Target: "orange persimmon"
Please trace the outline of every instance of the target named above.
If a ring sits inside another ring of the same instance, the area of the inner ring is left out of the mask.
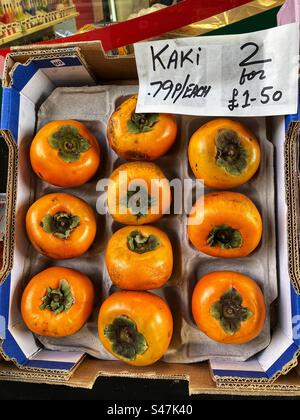
[[[195,205],[189,217],[188,235],[190,240],[194,246],[204,253],[211,256],[225,258],[244,257],[251,253],[259,245],[262,235],[262,220],[259,212],[255,205],[249,198],[242,194],[234,192],[217,192],[204,195],[204,205],[202,213],[202,197]]]
[[[260,165],[261,153],[259,144],[253,133],[244,125],[236,121],[222,118],[208,122],[197,130],[192,137],[189,144],[189,161],[196,178],[202,179],[206,187],[217,189],[228,189],[236,187],[245,183],[253,177]]]
[[[84,201],[72,195],[60,193],[54,193],[42,197],[33,204],[28,211],[26,221],[27,234],[31,242],[38,252],[54,259],[69,259],[81,256],[91,247],[96,235],[96,220],[94,212],[90,206]]]
[[[177,134],[177,125],[176,118],[170,114],[159,114],[155,113],[149,114],[142,114],[136,113],[137,95],[134,95],[123,103],[112,115],[108,123],[107,136],[111,147],[119,156],[126,160],[132,160],[153,161],[166,153],[171,148],[175,141]]]
[[[116,232],[109,241],[106,252],[106,264],[111,279],[114,284],[121,289],[126,290],[147,290],[160,288],[168,281],[172,274],[173,266],[173,255],[172,246],[168,237],[165,233],[156,227],[148,226],[134,226],[132,227],[125,227]]]
[[[94,301],[94,288],[92,282],[88,277],[77,271],[71,269],[59,267],[52,267],[36,275],[28,284],[22,296],[21,311],[24,322],[31,331],[41,336],[54,337],[64,337],[73,335],[81,329],[87,321],[92,312]]]
[[[54,121],[47,124],[37,133],[31,145],[30,152],[31,165],[38,177],[50,184],[61,187],[74,187],[82,185],[89,181],[95,174],[100,164],[100,147],[97,140],[84,125],[76,121],[67,120],[65,121]]]
[[[121,165],[113,172],[110,178],[107,195],[107,199],[109,211],[115,221],[128,225],[140,225],[153,223],[161,218],[170,209],[171,201],[171,191],[169,183],[161,169],[153,163],[147,162],[132,162]]]
[[[136,366],[147,366],[153,364],[160,359],[166,352],[171,342],[173,331],[173,320],[171,312],[168,306],[164,300],[158,296],[148,292],[135,292],[123,291],[111,295],[102,305],[99,314],[98,328],[100,340],[107,351],[128,364]]]
[[[264,326],[266,318],[266,307],[263,294],[258,285],[251,278],[236,272],[226,271],[210,272],[201,278],[194,290],[192,301],[192,310],[195,321],[201,331],[213,340],[225,344],[241,344],[249,342],[259,336]]]

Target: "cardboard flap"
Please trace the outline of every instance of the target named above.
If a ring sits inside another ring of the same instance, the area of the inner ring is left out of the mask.
[[[46,48],[42,50],[40,49],[25,49],[9,55],[6,60],[5,63],[3,79],[3,88],[12,87],[12,82],[14,78],[14,74],[17,70],[19,65],[21,64],[29,69],[34,63],[43,62],[39,66],[39,68],[53,67],[58,70],[63,67],[61,61],[62,57],[66,59],[77,59],[78,63],[76,65],[81,65],[89,74],[90,79],[94,79],[93,73],[89,67],[79,47],[71,46],[67,47],[63,46],[60,49]]]
[[[109,56],[105,54],[100,41],[94,41],[92,42],[85,42],[74,44],[68,43],[57,45],[53,49],[53,45],[38,45],[19,47],[17,51],[10,54],[6,61],[4,76],[5,85],[10,82],[9,72],[12,70],[12,64],[17,62],[21,63],[25,63],[34,57],[43,56],[60,56],[66,53],[73,53],[77,52],[85,61],[92,74],[100,81],[119,80],[137,80],[137,70],[134,55],[124,56]]]
[[[213,380],[212,380],[208,363],[186,365],[178,364],[168,364],[163,362],[159,362],[152,366],[146,367],[137,367],[126,365],[120,361],[116,362],[93,360],[87,357],[84,361],[74,373],[70,379],[72,386],[92,389],[98,378],[105,377],[112,377],[167,380],[183,380],[188,381],[189,390],[190,394],[197,393],[200,389],[205,392],[217,388]]]
[[[16,193],[18,152],[16,143],[9,131],[0,130],[0,141],[3,141],[7,144],[9,152],[8,173],[7,177],[6,200],[6,225],[2,266],[0,269],[0,284],[2,284],[11,270],[13,265],[14,232],[15,222],[15,205]]]
[[[121,362],[102,362],[86,358],[83,362],[69,378],[63,377],[59,377],[58,374],[45,376],[42,372],[32,372],[21,370],[16,367],[11,363],[3,363],[0,372],[0,380],[6,380],[24,382],[38,383],[59,384],[75,388],[92,389],[97,380],[101,380],[101,377],[120,377],[120,381],[124,377],[128,378],[176,380],[186,380],[190,395],[205,394],[244,395],[289,396],[300,396],[300,391],[299,370],[295,369],[279,379],[274,384],[252,384],[241,382],[215,384],[211,379],[209,367],[207,363],[186,366],[157,363],[156,366],[137,369],[129,366],[125,367]]]
[[[80,44],[80,49],[90,69],[99,81],[124,80],[136,80],[138,79],[135,59],[133,55],[123,56],[107,56],[102,48],[101,43],[93,42],[85,43]]]
[[[10,87],[11,85],[13,73],[12,72],[14,67],[16,63],[25,64],[29,62],[32,58],[37,57],[41,55],[40,50],[37,49],[33,50],[24,48],[24,49],[20,48],[22,49],[18,49],[18,52],[14,52],[10,54],[6,57],[4,68],[2,83],[3,87]],[[56,57],[56,56],[61,57],[61,50],[53,49],[51,51],[51,56]],[[74,53],[79,51],[77,47],[68,51]]]
[[[288,244],[289,260],[289,274],[294,287],[297,293],[300,294],[300,236],[299,238],[300,230],[300,179],[299,156],[299,145],[300,125],[300,121],[295,121],[290,124],[287,135],[285,145],[285,171],[286,193],[286,198],[288,210],[288,231],[289,239]],[[299,314],[300,312],[300,303],[299,304]],[[298,300],[300,301],[300,296]]]

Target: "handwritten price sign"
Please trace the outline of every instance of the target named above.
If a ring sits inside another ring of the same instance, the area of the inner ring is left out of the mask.
[[[134,45],[140,84],[137,112],[161,112],[191,115],[234,116],[282,115],[296,113],[298,101],[299,35],[299,24],[292,24],[268,30],[249,34],[225,36],[217,36],[148,42]]]

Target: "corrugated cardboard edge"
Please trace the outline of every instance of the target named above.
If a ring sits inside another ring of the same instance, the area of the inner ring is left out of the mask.
[[[114,80],[137,80],[137,70],[134,55],[118,56],[107,56],[104,51],[100,41],[88,41],[90,42],[70,43],[65,43],[58,45],[37,45],[20,47],[16,47],[13,53],[7,55],[5,63],[4,74],[4,86],[8,86],[10,82],[9,74],[16,62],[24,64],[25,62],[33,57],[49,58],[53,54],[57,57],[64,52],[73,51],[77,49],[80,53],[84,61],[87,68],[92,75],[106,83],[110,81],[114,73]],[[116,61],[118,62],[118,67],[114,66]]]
[[[16,359],[12,359],[7,356],[3,350],[2,343],[4,342],[0,341],[0,354],[5,362],[12,362],[18,370],[11,374],[7,374],[7,372],[2,369],[0,364],[0,380],[4,380],[3,377],[9,377],[12,381],[13,378],[22,380],[29,382],[35,378],[39,378],[41,382],[46,381],[56,381],[65,383],[69,380],[85,358],[85,354],[81,359],[74,367],[74,368],[68,371],[62,370],[52,370],[39,368],[35,368],[23,366],[18,363]]]
[[[38,374],[29,376],[30,378],[25,375],[20,373],[16,367],[11,364],[5,364],[0,371],[0,380],[18,380],[26,382],[45,383],[49,383],[59,385],[64,385],[74,388],[79,388],[92,389],[96,381],[104,377],[117,377],[138,379],[161,380],[174,380],[176,381],[183,380],[188,382],[190,393],[201,384],[201,391],[205,390],[213,392],[216,391],[216,387],[210,375],[206,362],[199,365],[178,365],[159,362],[153,366],[137,368],[132,366],[128,366],[121,362],[106,362],[88,358],[82,364],[68,381],[62,384],[53,377],[42,377]]]
[[[17,187],[18,165],[18,155],[16,142],[8,131],[0,130],[0,136],[3,138],[7,145],[9,150],[8,171],[6,197],[6,224],[3,257],[3,263],[0,272],[0,284],[2,284],[11,270],[13,265],[15,222],[15,213],[16,195]]]
[[[15,222],[16,214],[15,216],[16,198],[17,187],[18,169],[18,152],[16,143],[9,131],[5,130],[0,130],[0,135],[4,140],[8,147],[8,171],[6,193],[6,225],[2,267],[0,271],[0,284],[3,284],[6,280],[8,275],[11,271],[13,266],[13,260],[15,240]],[[50,374],[62,380],[68,380],[72,375],[74,371],[78,366],[78,363],[72,371],[55,370],[57,371],[25,367],[22,366],[15,360],[8,357],[4,351],[2,345],[4,341],[0,340],[0,354],[5,361],[11,361],[21,370],[26,373],[33,372],[43,374]],[[83,361],[84,357],[79,361],[79,365]]]
[[[184,366],[180,365],[168,365],[164,363],[159,363],[155,366],[151,368],[142,368],[138,371],[119,362],[114,362],[113,366],[111,362],[100,362],[103,367],[100,372],[98,365],[99,361],[86,360],[77,370],[69,380],[65,382],[58,380],[54,376],[50,377],[38,374],[32,374],[28,375],[19,371],[9,363],[1,369],[0,381],[13,381],[48,384],[53,385],[63,385],[72,388],[92,389],[97,381],[105,377],[111,377],[156,380],[165,380],[186,381],[187,383],[190,395],[199,394],[242,395],[290,396],[300,396],[300,386],[299,377],[296,372],[291,373],[290,377],[282,378],[279,383],[273,384],[241,384],[237,383],[216,385],[212,380],[206,363],[195,365]]]
[[[299,144],[298,139],[300,127],[300,122],[292,122],[289,127],[285,144],[285,176],[286,200],[288,211],[287,215],[288,219],[288,259],[289,275],[294,288],[299,295],[300,293],[300,251],[299,234],[300,230],[299,221],[299,216],[298,212],[299,204],[297,205],[299,198],[298,194],[299,188]]]
[[[269,396],[278,396],[282,397],[284,396],[289,397],[296,396],[300,396],[300,386],[293,385],[275,384],[274,383],[272,387],[268,387],[260,385],[247,385],[237,386],[237,384],[220,384],[220,388],[218,388],[217,394],[243,395],[252,396],[250,395]]]
[[[81,52],[80,48],[73,45],[67,48],[52,49],[54,48],[45,50],[43,54],[41,54],[41,50],[30,50],[30,55],[27,50],[15,52],[8,55],[5,61],[4,68],[4,76],[2,82],[3,87],[12,87],[12,78],[15,68],[20,64],[26,66],[30,65],[32,61],[45,58],[50,60],[58,58],[74,56],[74,55],[78,58],[81,63],[88,71],[91,77],[95,80],[93,73],[88,65]],[[48,53],[45,56],[45,51]]]
[[[287,375],[290,371],[297,367],[299,362],[298,358],[300,357],[300,350],[297,350],[294,355],[293,359],[289,363],[284,366],[282,370],[275,373],[270,379],[264,378],[259,379],[255,378],[246,378],[230,377],[226,377],[214,376],[214,380],[216,381],[218,387],[225,387],[229,386],[229,387],[233,384],[238,385],[236,384],[240,384],[243,386],[249,386],[249,384],[253,384],[253,386],[259,386],[269,384],[274,384],[277,379],[283,375]]]
[[[300,122],[292,122],[289,127],[286,137],[284,150],[285,156],[285,187],[286,193],[287,215],[288,254],[289,276],[294,288],[299,295],[300,291],[300,245],[298,232],[300,232],[299,219],[297,208],[297,202],[299,199],[298,193],[299,187],[299,176],[294,176],[299,174],[299,144],[298,139],[300,127]],[[230,387],[232,383],[246,384],[262,384],[273,383],[281,376],[287,374],[299,364],[300,350],[295,352],[292,360],[288,364],[284,366],[282,370],[277,372],[269,379],[259,379],[228,377],[214,376],[218,386]]]

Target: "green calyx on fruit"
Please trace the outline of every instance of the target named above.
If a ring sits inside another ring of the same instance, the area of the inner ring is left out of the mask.
[[[132,361],[136,359],[137,355],[141,355],[145,353],[148,349],[148,345],[146,340],[144,336],[138,332],[136,324],[128,317],[123,315],[118,317],[114,319],[113,323],[109,325],[105,328],[104,333],[105,337],[111,342],[113,352],[118,355],[125,359]]]
[[[81,154],[86,152],[92,147],[89,141],[80,135],[79,129],[75,127],[70,125],[65,125],[60,127],[60,129],[51,135],[48,139],[50,146],[54,149],[58,151],[58,155],[64,162],[69,163],[75,162],[80,160]]]
[[[243,170],[247,167],[247,153],[245,149],[241,143],[240,139],[238,135],[234,130],[224,129],[219,131],[216,137],[216,147],[217,151],[216,156],[216,161],[217,165],[223,167],[225,171],[232,175],[238,176],[242,174]]]
[[[243,243],[243,239],[241,234],[239,230],[236,230],[226,225],[219,225],[214,228],[210,233],[208,237],[207,242],[209,246],[214,247],[218,246],[223,249],[227,249],[240,248]]]
[[[127,239],[127,243],[129,250],[139,254],[143,254],[155,250],[161,246],[161,242],[160,241],[156,236],[152,235],[144,235],[139,231],[132,231],[130,235],[129,235]]]
[[[53,216],[49,214],[45,215],[41,223],[41,226],[45,232],[49,233],[54,235],[60,239],[69,239],[72,233],[80,224],[80,217],[76,216],[63,212],[58,212]]]
[[[250,319],[253,315],[251,310],[242,306],[243,300],[241,294],[234,288],[230,288],[225,294],[221,296],[220,300],[212,305],[210,312],[215,319],[219,321],[224,331],[229,335],[233,335],[239,331],[243,322],[245,322]]]
[[[159,121],[159,114],[154,113],[152,114],[145,114],[133,113],[131,119],[127,121],[127,126],[129,133],[136,134],[141,133],[145,133],[151,131],[156,123]]]
[[[46,294],[42,300],[42,304],[40,307],[41,310],[49,310],[57,314],[68,311],[72,307],[75,302],[75,300],[72,294],[71,288],[67,280],[61,279],[59,285],[57,289],[48,288]]]
[[[142,186],[136,186],[136,188],[129,191],[127,191],[126,202],[126,207],[131,210],[132,214],[135,215],[137,219],[144,217],[149,213],[149,209],[153,206],[154,200]]]

